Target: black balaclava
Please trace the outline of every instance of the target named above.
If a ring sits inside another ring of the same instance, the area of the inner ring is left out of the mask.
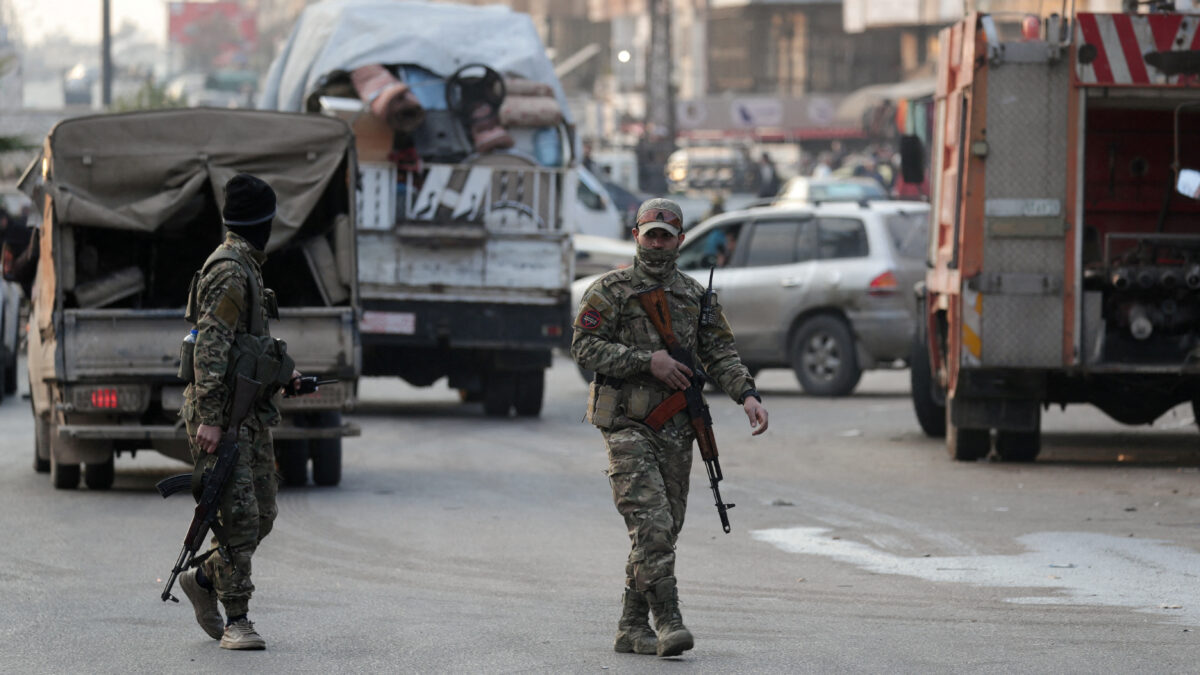
[[[244,238],[257,250],[264,251],[270,237],[272,224],[276,211],[276,195],[267,183],[251,175],[242,173],[234,176],[225,185],[225,204],[222,214],[224,224],[233,232]]]

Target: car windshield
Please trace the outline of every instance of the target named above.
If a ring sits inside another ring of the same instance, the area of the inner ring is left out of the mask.
[[[827,183],[810,185],[809,200],[814,202],[827,201],[858,201],[868,199],[885,199],[887,196],[882,187],[866,183]]]

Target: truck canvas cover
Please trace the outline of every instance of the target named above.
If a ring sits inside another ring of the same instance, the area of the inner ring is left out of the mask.
[[[321,78],[335,70],[349,71],[369,64],[410,64],[419,66],[446,78],[465,65],[483,62],[499,72],[550,85],[569,125],[570,115],[565,96],[529,16],[502,6],[473,7],[460,5],[384,0],[328,0],[306,8],[270,69],[259,104],[262,109],[303,111],[306,96],[318,88]]]
[[[177,215],[201,190],[210,190],[219,208],[224,206],[224,183],[238,172],[249,172],[265,180],[278,194],[278,209],[269,249],[274,251],[289,241],[302,226],[354,146],[348,125],[334,118],[259,111],[239,111],[220,109],[181,109],[74,118],[58,123],[46,138],[43,150],[48,178],[42,187],[53,200],[56,221],[93,227],[152,232]],[[29,189],[33,171],[27,173],[24,188]]]

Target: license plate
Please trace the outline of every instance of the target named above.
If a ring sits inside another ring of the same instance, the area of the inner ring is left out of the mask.
[[[361,331],[365,333],[411,335],[415,334],[416,324],[416,317],[414,313],[402,312],[390,312],[364,311],[360,325]]]

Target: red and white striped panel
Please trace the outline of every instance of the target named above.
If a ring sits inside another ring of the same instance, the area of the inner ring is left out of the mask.
[[[1197,84],[1194,77],[1174,76],[1168,77],[1144,61],[1144,54],[1157,51],[1190,51],[1200,49],[1200,16],[1179,14],[1110,14],[1078,13],[1075,36],[1077,49],[1088,43],[1097,48],[1095,60],[1087,64],[1077,62],[1076,69],[1079,83],[1083,85],[1106,86],[1142,86],[1147,85],[1180,86]]]

